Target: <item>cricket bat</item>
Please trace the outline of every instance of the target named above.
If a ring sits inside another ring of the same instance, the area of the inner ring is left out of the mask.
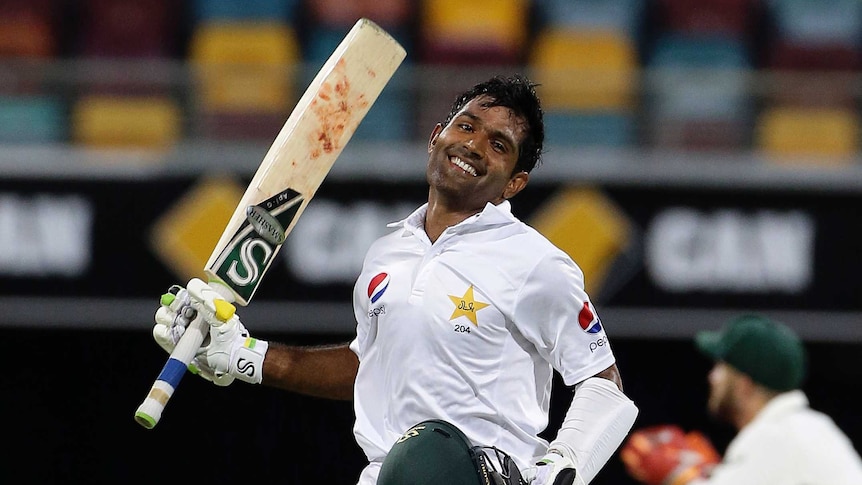
[[[298,102],[266,154],[203,269],[210,284],[205,288],[188,288],[190,292],[220,303],[216,315],[228,320],[235,310],[234,303],[244,306],[250,302],[280,248],[349,140],[406,55],[404,48],[384,30],[370,20],[362,18],[355,24],[317,74]],[[198,317],[191,323],[171,354],[147,396],[135,413],[135,421],[149,429],[154,427],[209,330],[204,318]]]

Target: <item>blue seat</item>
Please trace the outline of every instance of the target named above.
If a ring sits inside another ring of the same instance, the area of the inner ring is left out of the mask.
[[[857,0],[774,0],[768,4],[769,12],[775,26],[774,35],[783,40],[794,44],[815,45],[835,45],[859,47],[862,43],[862,36],[858,33],[862,32],[862,3]]]
[[[550,27],[601,30],[610,30],[624,33],[633,40],[639,36],[644,18],[646,0],[534,0],[539,24],[544,28]]]
[[[544,114],[546,142],[549,146],[557,145],[622,147],[631,146],[636,143],[635,119],[632,113],[618,112],[551,111]]]
[[[748,68],[751,63],[750,55],[742,39],[735,36],[717,34],[709,35],[667,33],[659,36],[647,61],[648,67],[687,67],[691,68],[706,67],[719,67]]]
[[[44,143],[61,142],[66,139],[66,110],[59,99],[47,96],[2,96],[0,100],[0,143]]]
[[[647,64],[652,80],[645,93],[646,133],[645,138],[650,145],[709,149],[739,147],[746,142],[741,130],[750,125],[753,114],[753,102],[747,86],[747,76],[751,63],[746,47],[740,39],[731,35],[665,34],[657,40]]]
[[[408,141],[412,139],[416,122],[413,111],[414,104],[409,81],[410,76],[409,67],[402,65],[390,81],[373,105],[355,133],[353,139],[371,141]]]
[[[194,20],[198,22],[203,21],[276,21],[294,23],[300,0],[194,0],[192,5]]]
[[[656,82],[647,98],[653,100],[653,112],[660,117],[691,119],[727,119],[745,115],[749,100],[746,85],[747,70],[751,65],[747,51],[742,41],[734,37],[671,34],[663,36],[658,40],[648,66],[654,74]]]

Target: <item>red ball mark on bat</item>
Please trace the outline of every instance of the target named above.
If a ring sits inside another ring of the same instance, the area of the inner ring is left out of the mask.
[[[347,130],[355,128],[356,121],[351,119],[356,108],[364,109],[369,105],[364,95],[355,96],[355,99],[351,99],[351,84],[346,74],[346,64],[342,58],[333,69],[334,82],[327,82],[322,85],[315,100],[311,105],[311,109],[319,121],[319,129],[312,134],[312,149],[310,155],[313,160],[325,153],[331,153],[340,148],[340,141]]]

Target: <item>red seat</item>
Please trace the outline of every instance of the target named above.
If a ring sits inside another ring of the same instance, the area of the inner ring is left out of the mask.
[[[0,58],[49,58],[56,55],[57,47],[57,34],[52,15],[56,6],[54,0],[3,0],[0,4]]]
[[[776,41],[768,50],[765,61],[765,66],[774,77],[769,83],[770,88],[766,96],[775,103],[800,106],[843,107],[852,108],[856,102],[856,75],[862,67],[862,50],[848,45],[805,45]]]
[[[850,72],[862,69],[862,47],[846,44],[821,45],[805,44],[777,40],[768,49],[766,60],[766,67],[770,69],[805,71],[841,71]]]
[[[81,0],[79,8],[81,19],[81,25],[78,35],[79,40],[76,55],[80,57],[117,58],[171,58],[180,56],[178,49],[179,19],[174,2],[167,0]]]
[[[658,0],[657,5],[660,20],[664,23],[666,30],[689,33],[720,33],[740,35],[744,35],[751,31],[753,24],[759,12],[758,0]]]

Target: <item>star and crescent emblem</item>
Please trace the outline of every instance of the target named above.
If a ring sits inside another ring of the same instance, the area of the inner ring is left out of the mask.
[[[477,312],[490,305],[488,303],[477,301],[474,296],[474,287],[471,285],[466,291],[463,296],[448,295],[448,296],[455,306],[455,309],[450,317],[450,321],[462,316],[466,317],[473,325],[478,326],[477,316]]]

